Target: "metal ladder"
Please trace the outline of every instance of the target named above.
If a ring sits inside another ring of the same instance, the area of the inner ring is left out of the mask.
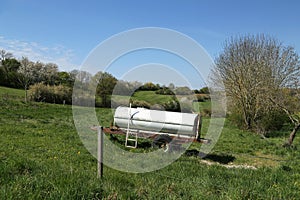
[[[131,131],[128,129],[127,128],[126,138],[125,147],[132,148],[137,148],[138,137],[136,136],[138,136],[138,132],[136,131]],[[132,144],[129,143],[134,143]],[[129,141],[131,142],[128,142]]]
[[[126,134],[125,147],[132,148],[137,148],[138,136],[138,131],[134,131],[130,130],[130,120],[132,119],[131,112],[131,103],[130,106],[128,113],[128,119],[127,130]],[[130,143],[134,143],[134,145],[130,145]],[[129,143],[127,142],[130,141]]]

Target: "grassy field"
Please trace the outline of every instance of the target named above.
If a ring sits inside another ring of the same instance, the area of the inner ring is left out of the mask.
[[[289,132],[288,130],[274,134],[271,138],[263,139],[259,136],[249,132],[239,130],[226,121],[221,137],[211,153],[204,160],[196,156],[201,144],[192,144],[187,152],[172,164],[160,170],[142,174],[133,174],[117,171],[105,166],[103,180],[96,179],[97,162],[95,158],[90,155],[81,142],[74,126],[71,106],[67,106],[32,102],[26,103],[22,101],[24,92],[0,87],[0,199],[300,199],[300,151],[300,137],[296,137],[294,147],[286,149],[281,147]],[[104,126],[109,126],[112,116],[109,109],[97,108],[97,112]],[[203,134],[207,131],[209,119],[205,118],[203,124]],[[247,167],[254,166],[256,169]]]

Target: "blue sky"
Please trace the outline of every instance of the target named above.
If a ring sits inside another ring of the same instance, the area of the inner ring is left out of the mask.
[[[247,1],[237,0],[185,0],[164,0],[151,0],[146,1],[140,0],[114,0],[108,1],[98,0],[74,1],[53,0],[49,1],[33,0],[2,0],[0,10],[0,49],[5,49],[11,52],[17,57],[26,56],[33,60],[39,60],[45,62],[53,62],[58,64],[61,70],[69,71],[76,68],[78,69],[90,52],[101,42],[115,34],[134,28],[149,27],[159,27],[173,29],[187,35],[197,41],[209,54],[214,59],[222,50],[222,46],[225,40],[232,36],[256,33],[265,33],[275,37],[287,45],[294,46],[300,54],[300,1],[256,0]],[[122,65],[139,64],[151,62],[151,59],[142,59],[143,55],[132,59],[140,61],[131,63],[129,58],[117,64]],[[199,84],[196,79],[191,79],[193,87],[197,87]],[[115,71],[111,71],[119,79],[122,75]],[[180,71],[179,64],[175,68]],[[178,62],[183,65],[183,62]]]

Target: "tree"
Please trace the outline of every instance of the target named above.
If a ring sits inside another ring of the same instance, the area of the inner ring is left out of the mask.
[[[284,46],[274,38],[261,34],[253,36],[244,36],[233,38],[226,42],[223,51],[216,60],[216,64],[213,71],[212,81],[217,85],[219,81],[223,81],[225,88],[227,97],[231,103],[231,111],[237,110],[241,112],[241,116],[247,129],[253,129],[257,125],[257,121],[263,116],[272,111],[279,108],[284,110],[288,110],[279,100],[282,95],[282,91],[286,88],[296,88],[295,84],[295,80],[299,80],[299,58],[294,49],[295,48]],[[289,98],[282,98],[286,101],[285,104],[286,105],[288,100],[291,104]],[[294,111],[288,114],[289,118]]]
[[[70,73],[62,71],[63,72],[59,72],[58,71],[57,76],[55,83],[57,85],[62,85],[70,87],[74,87],[73,86],[75,79],[72,78],[70,74]]]
[[[19,67],[18,72],[20,75],[19,74],[18,79],[23,88],[24,88],[25,92],[25,102],[27,102],[27,98],[28,96],[27,91],[30,85],[33,81],[36,73],[34,70],[34,63],[28,60],[28,58],[24,57],[23,57],[20,62],[21,64],[20,69]]]
[[[58,80],[58,66],[56,64],[52,63],[49,63],[45,64],[42,68],[41,73],[42,77],[42,81],[46,84],[50,85],[54,85],[56,80],[57,78]]]
[[[172,83],[171,82],[168,86],[168,87],[170,90],[174,90],[175,89],[175,85]]]
[[[193,93],[193,91],[189,88],[185,86],[183,87],[177,87],[175,90],[176,95],[189,95]]]
[[[2,60],[2,65],[7,73],[10,72],[17,72],[17,71],[20,66],[20,62],[14,58],[7,58],[4,60]]]
[[[84,83],[89,83],[91,81],[92,77],[92,76],[89,72],[76,70],[72,70],[70,73],[71,78],[75,80],[76,78],[79,82]]]
[[[0,65],[0,71],[1,76],[0,85],[17,88],[19,87],[19,84],[16,77],[18,76],[17,71],[18,70],[20,66],[20,62],[14,58],[6,58],[6,59],[1,61],[2,65],[1,67]]]
[[[204,87],[200,89],[199,92],[201,94],[209,94],[209,88],[208,87]]]
[[[0,76],[1,80],[0,81],[0,85],[11,87],[17,87],[17,84],[15,80],[14,80],[16,75],[16,71],[19,66],[19,64],[16,59],[14,59],[12,54],[4,50],[0,50]]]
[[[29,70],[30,72],[31,84],[39,83],[44,81],[44,73],[43,71],[45,64],[39,61],[36,62],[32,64],[34,65],[31,66]]]
[[[276,95],[273,95],[270,99],[274,104],[285,112],[293,126],[293,128],[290,134],[288,139],[284,145],[285,146],[291,146],[297,133],[300,129],[300,90],[299,88],[300,84],[298,84],[298,88],[296,89],[292,89],[288,88],[280,89],[276,91]],[[300,79],[300,75],[299,73],[299,77]]]
[[[96,73],[92,79],[93,84],[97,84],[96,90],[96,94],[100,96],[102,100],[102,106],[105,107],[109,107],[110,105],[110,96],[112,95],[114,88],[117,83],[117,79],[110,74],[106,72],[98,72],[97,75]]]
[[[5,59],[12,58],[13,57],[12,53],[7,52],[4,50],[0,50],[0,60],[1,62],[5,60]]]
[[[146,83],[139,88],[139,90],[150,91],[155,91],[159,89],[160,89],[160,85],[158,84],[155,85],[155,84],[151,82],[148,82]]]
[[[173,91],[174,90],[172,90],[167,87],[162,87],[162,88],[156,91],[155,90],[155,94],[166,95],[175,95]]]
[[[113,95],[114,95],[131,96],[132,94],[137,88],[133,88],[133,87],[130,82],[125,81],[121,80],[119,80],[116,84],[113,91]]]

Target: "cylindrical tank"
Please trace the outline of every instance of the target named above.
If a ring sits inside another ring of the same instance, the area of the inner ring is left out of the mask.
[[[114,121],[117,126],[121,128],[127,128],[129,119],[129,128],[132,129],[143,130],[148,131],[161,132],[175,134],[180,134],[192,136],[196,136],[197,132],[198,124],[198,114],[171,112],[167,111],[151,110],[143,108],[118,107],[115,112],[114,117]]]

